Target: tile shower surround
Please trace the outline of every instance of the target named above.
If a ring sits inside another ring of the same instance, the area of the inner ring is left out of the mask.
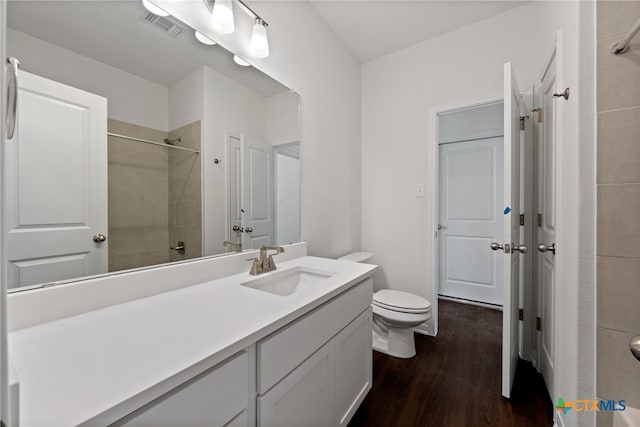
[[[109,271],[123,270],[201,256],[200,158],[197,154],[169,149],[109,136],[108,148],[109,248]],[[109,119],[108,124],[109,132],[160,142],[165,138],[182,137],[180,145],[190,148],[200,149],[200,120],[168,133],[120,121]],[[185,240],[187,248],[185,255],[180,255],[168,248],[176,245],[178,240]]]

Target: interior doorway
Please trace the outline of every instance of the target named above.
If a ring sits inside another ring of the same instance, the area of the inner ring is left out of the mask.
[[[493,101],[487,103],[463,107],[437,113],[438,173],[438,293],[440,298],[452,299],[501,307],[503,294],[502,255],[487,250],[492,242],[503,240],[503,156],[504,114],[502,101]]]

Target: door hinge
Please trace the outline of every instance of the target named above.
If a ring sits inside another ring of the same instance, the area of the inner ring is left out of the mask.
[[[533,109],[532,112],[536,112],[537,117],[537,121],[538,123],[542,123],[543,121],[542,109],[538,107]]]
[[[537,215],[537,225],[538,227],[542,227],[542,215],[543,214],[539,213]]]
[[[525,224],[525,214],[520,214],[519,217],[519,224],[520,226],[524,226]]]
[[[520,130],[525,130],[525,118],[524,116],[520,116]]]
[[[524,311],[521,307],[519,310],[519,320],[522,321],[524,320]]]
[[[537,331],[541,331],[541,319],[542,318],[538,317],[536,319],[536,329]]]

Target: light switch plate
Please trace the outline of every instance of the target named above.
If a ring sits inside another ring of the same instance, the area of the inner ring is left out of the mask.
[[[425,185],[423,184],[416,184],[416,190],[415,197],[418,198],[424,198],[425,196]]]

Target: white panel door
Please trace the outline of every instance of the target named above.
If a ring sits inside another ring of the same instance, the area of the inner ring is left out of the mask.
[[[334,371],[333,350],[334,340],[331,340],[317,351],[264,395],[258,398],[258,426],[335,426],[334,409]]]
[[[502,306],[502,290],[503,280],[502,271],[503,257],[487,250],[492,241],[503,241],[503,137],[444,144],[439,145],[440,189],[439,278],[439,291],[440,295],[494,304]]]
[[[504,237],[502,248],[505,260],[503,267],[504,286],[503,295],[503,328],[502,351],[502,395],[509,399],[518,359],[519,327],[519,289],[520,267],[520,226],[519,222],[520,204],[520,118],[522,110],[522,102],[516,79],[513,73],[511,63],[505,63],[504,68]]]
[[[541,329],[539,333],[539,365],[549,393],[553,399],[554,383],[554,336],[555,284],[555,239],[556,225],[555,204],[556,112],[555,99],[552,94],[559,92],[556,82],[556,57],[555,52],[543,77],[539,94],[539,104],[542,109],[543,119],[539,126],[538,163],[537,177],[538,181],[537,190],[537,197],[538,213],[540,218],[537,231],[537,243],[549,246],[553,245],[553,250],[547,250],[537,254],[538,300],[538,315],[541,319]]]
[[[256,249],[264,245],[272,245],[274,241],[274,174],[273,147],[245,134],[242,139],[242,205],[241,209],[242,221],[244,229],[243,248],[248,249]]]
[[[6,257],[3,263],[8,268],[8,283],[11,288],[108,272],[108,242],[97,243],[91,238],[98,233],[107,234],[107,100],[102,97],[22,71],[19,77],[19,102],[16,135],[5,144],[6,165],[5,180],[5,204],[8,208],[4,233],[6,240]]]

